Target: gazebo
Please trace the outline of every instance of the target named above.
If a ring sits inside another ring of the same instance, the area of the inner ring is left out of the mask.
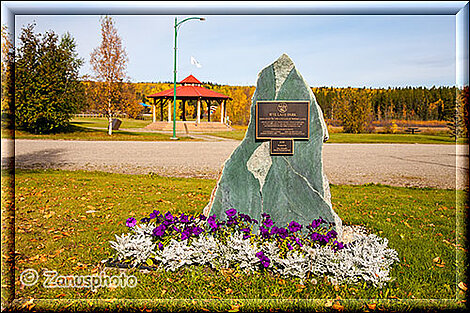
[[[176,100],[182,100],[182,120],[186,122],[186,102],[193,100],[197,100],[197,109],[196,122],[198,125],[201,121],[201,107],[203,100],[206,104],[207,110],[207,121],[210,122],[210,116],[211,112],[210,108],[212,102],[216,102],[220,107],[220,123],[225,124],[225,120],[227,115],[226,108],[227,100],[232,100],[231,98],[225,95],[208,89],[202,86],[202,83],[192,75],[190,75],[178,83],[181,85],[176,88]],[[174,88],[150,95],[146,97],[153,100],[152,108],[153,122],[156,122],[156,107],[160,105],[161,121],[163,121],[164,105],[168,104],[168,122],[172,122],[172,116],[170,102],[172,102],[174,98]]]

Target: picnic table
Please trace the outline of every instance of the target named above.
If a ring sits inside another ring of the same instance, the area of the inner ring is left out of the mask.
[[[418,127],[407,127],[405,130],[405,132],[409,133],[414,134],[421,131]]]

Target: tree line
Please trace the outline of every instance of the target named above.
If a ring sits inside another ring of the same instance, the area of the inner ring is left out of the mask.
[[[126,74],[128,58],[112,19],[106,16],[101,19],[101,44],[90,53],[93,75],[79,77],[79,69],[85,61],[77,56],[75,40],[67,33],[60,38],[52,30],[40,35],[34,32],[34,24],[26,26],[21,30],[16,51],[13,51],[12,38],[8,33],[6,27],[2,26],[2,113],[9,112],[14,115],[15,127],[34,133],[45,133],[62,131],[67,128],[74,113],[85,112],[101,113],[108,118],[110,136],[112,119],[123,114],[135,118],[142,114],[144,108],[140,103],[152,104],[147,96],[173,87],[171,82],[149,83],[131,83]],[[445,87],[365,88],[311,87],[329,125],[342,126],[345,132],[358,133],[371,131],[373,122],[396,120],[432,121],[447,121],[452,134],[456,136],[466,136],[468,120],[468,86],[462,90],[456,87]],[[204,87],[229,96],[232,100],[228,102],[227,113],[233,125],[247,125],[250,118],[251,99],[255,91],[255,86],[233,86],[204,82]],[[212,116],[216,121],[220,113],[217,109]],[[188,110],[195,109],[189,104]],[[10,83],[14,75],[14,84]]]

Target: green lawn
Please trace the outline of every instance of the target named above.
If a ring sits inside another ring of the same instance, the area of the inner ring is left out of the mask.
[[[46,139],[69,140],[124,140],[147,141],[163,141],[170,140],[171,134],[155,132],[146,132],[138,131],[152,122],[145,120],[138,120],[123,118],[120,128],[125,130],[113,131],[113,135],[109,136],[106,129],[107,125],[107,118],[86,118],[76,117],[71,122],[71,126],[69,130],[62,133],[46,135],[35,135],[22,131],[15,131],[15,138],[20,139]],[[330,133],[330,138],[327,143],[402,143],[411,144],[415,143],[426,144],[468,144],[467,138],[459,138],[457,142],[445,133],[440,132],[429,134],[380,134],[376,133],[366,134]],[[237,140],[241,140],[245,137],[246,127],[240,126],[234,126],[233,131],[206,133],[203,134],[224,138]],[[182,140],[196,140],[182,133],[176,136]],[[9,137],[8,133],[2,129],[2,138]]]
[[[433,134],[384,134],[374,133],[360,134],[338,133],[329,133],[330,138],[326,143],[403,143],[407,144],[411,143],[430,144],[456,144],[456,141],[446,134],[439,133]],[[238,128],[228,132],[222,132],[210,133],[211,135],[223,138],[238,140],[242,140],[245,135],[246,129],[242,129]],[[457,142],[459,144],[469,143],[465,138],[459,138]]]
[[[17,130],[15,133],[15,139],[37,139],[60,140],[83,140],[98,141],[102,140],[109,141],[169,141],[172,134],[153,132],[125,131],[121,130],[113,131],[113,133],[110,137],[106,129],[96,129],[80,126],[72,125],[67,132],[52,134],[36,135],[26,132]],[[194,139],[184,134],[177,133],[178,140],[189,140],[196,141],[199,139]],[[2,138],[8,137],[7,133],[2,132]]]
[[[326,142],[331,143],[409,143],[432,144],[456,144],[456,140],[447,135],[437,134],[433,135],[429,134],[379,134],[375,133],[367,134],[332,133],[331,132],[330,139]],[[464,138],[459,138],[457,143],[461,144],[469,142]]]
[[[17,306],[25,308],[46,308],[54,310],[61,308],[89,310],[96,308],[141,308],[174,311],[188,309],[247,311],[266,311],[277,308],[295,310],[360,309],[408,309],[412,307],[462,308],[463,293],[456,284],[466,281],[463,271],[465,263],[461,255],[466,244],[463,240],[463,229],[456,230],[456,220],[461,222],[463,214],[462,204],[465,193],[453,190],[402,188],[377,185],[351,186],[331,186],[333,207],[346,224],[364,225],[379,236],[388,238],[390,246],[398,251],[400,259],[390,274],[396,279],[381,289],[359,284],[333,286],[319,278],[315,285],[311,280],[287,279],[263,273],[250,275],[234,271],[216,272],[202,267],[194,267],[174,272],[159,271],[148,273],[136,271],[126,273],[137,277],[138,283],[136,288],[102,288],[94,292],[88,289],[46,288],[39,284],[29,287],[22,286],[19,280],[20,272],[31,267],[39,272],[45,269],[53,269],[62,275],[90,275],[100,272],[100,261],[110,256],[112,252],[108,242],[114,239],[114,235],[126,232],[125,221],[130,216],[140,219],[155,209],[162,211],[199,213],[205,205],[215,184],[215,180],[167,178],[151,175],[128,175],[78,171],[74,172],[53,170],[17,170],[15,179],[16,265],[15,277]],[[3,211],[11,204],[5,197],[12,194],[8,189],[8,176],[2,174],[2,220],[6,218]],[[118,270],[108,270],[108,275],[118,275]],[[121,299],[152,299],[131,302]],[[438,257],[443,261],[439,265],[432,260]],[[44,300],[28,302],[31,297]],[[438,299],[433,302],[426,299]]]
[[[103,117],[76,117],[71,120],[72,125],[90,128],[97,127],[104,128],[108,128],[108,122],[107,118]],[[119,128],[126,129],[139,128],[143,128],[152,123],[152,121],[146,120],[139,120],[127,118],[119,118],[122,122]]]

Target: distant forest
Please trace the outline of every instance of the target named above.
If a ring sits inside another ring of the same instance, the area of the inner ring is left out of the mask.
[[[362,94],[368,94],[374,121],[395,119],[404,120],[415,120],[424,121],[435,120],[444,121],[449,120],[454,113],[457,93],[457,87],[433,87],[429,89],[421,87],[391,88],[385,89],[351,88],[342,88],[321,87],[317,88],[312,88],[317,100],[323,111],[325,118],[334,120],[340,118],[338,108],[338,100],[347,90],[352,99]]]
[[[345,120],[345,111],[351,111],[353,116],[364,115],[364,122],[390,120],[394,119],[401,120],[432,121],[430,120],[445,121],[450,120],[454,114],[458,89],[454,87],[435,87],[431,88],[415,87],[381,89],[363,88],[311,87],[316,99],[323,111],[325,119],[341,121]],[[249,121],[249,110],[251,103],[251,99],[255,90],[255,86],[233,86],[204,83],[204,87],[227,95],[234,99],[228,103],[228,114],[233,124],[246,125]],[[146,96],[172,87],[172,83],[135,83],[135,90],[145,103],[150,103]]]

